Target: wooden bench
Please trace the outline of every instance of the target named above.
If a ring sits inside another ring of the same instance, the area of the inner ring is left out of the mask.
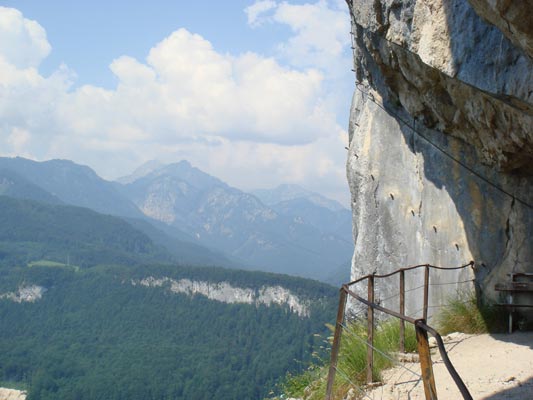
[[[515,295],[519,293],[533,293],[533,273],[512,273],[508,275],[512,278],[509,282],[501,283],[497,283],[495,286],[495,290],[503,293],[507,293],[507,302],[503,303],[497,303],[498,306],[504,307],[509,310],[509,333],[512,333],[513,321],[513,314],[517,308],[533,308],[533,301],[528,304],[522,303],[515,303]]]

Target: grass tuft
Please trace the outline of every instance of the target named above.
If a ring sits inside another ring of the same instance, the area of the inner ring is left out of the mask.
[[[474,293],[469,293],[465,294],[460,294],[453,298],[448,299],[448,303],[444,306],[436,317],[438,330],[440,334],[445,335],[454,332],[459,332],[473,334],[478,334],[501,331],[503,327],[502,311],[491,305],[479,305]]]
[[[479,306],[474,293],[467,293],[451,298],[436,317],[438,332],[443,335],[455,332],[478,334],[499,331],[505,326],[504,313],[496,307],[489,305]],[[366,381],[367,335],[366,321],[356,321],[351,323],[343,330],[333,393],[333,399],[344,399],[354,386],[363,387]],[[313,365],[301,374],[297,375],[287,375],[279,387],[283,395],[275,399],[300,398],[306,400],[323,400],[325,395],[329,368],[329,360],[324,360]],[[374,345],[377,350],[374,354],[373,380],[378,383],[381,379],[381,372],[393,366],[392,358],[399,348],[400,326],[399,321],[393,318],[377,323],[374,336]],[[411,324],[405,324],[405,346],[406,352],[415,352],[417,347],[416,336],[414,328]],[[334,327],[329,325],[330,330],[334,332]],[[332,343],[332,336],[328,341]]]
[[[363,386],[366,380],[367,339],[366,322],[358,321],[348,324],[347,328],[343,330],[338,360],[334,391],[334,399],[340,399],[345,398],[349,390],[355,386]],[[288,374],[280,385],[280,391],[284,394],[277,399],[290,398],[301,398],[307,400],[323,400],[326,390],[329,367],[329,360],[325,360],[313,365],[301,374],[297,375]],[[382,371],[393,366],[394,353],[399,350],[399,321],[390,319],[376,325],[374,337],[374,345],[379,351],[374,351],[374,360],[373,377],[374,381],[380,381]],[[416,350],[416,339],[414,327],[406,323],[405,336],[405,346],[408,353]],[[333,333],[334,326],[328,326]],[[379,353],[386,353],[386,357]],[[328,341],[332,342],[332,336]]]

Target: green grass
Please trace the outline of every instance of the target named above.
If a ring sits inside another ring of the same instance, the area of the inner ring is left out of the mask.
[[[505,324],[505,315],[503,311],[492,305],[479,305],[474,293],[463,293],[449,299],[436,317],[437,324],[437,328],[440,334],[445,335],[454,332],[460,332],[474,334],[478,334],[503,331]]]
[[[334,399],[342,399],[354,385],[363,386],[366,381],[367,343],[366,323],[360,322],[349,323],[343,331],[341,339],[341,345],[338,360],[334,391]],[[326,390],[329,367],[329,359],[310,367],[300,375],[287,375],[284,381],[280,386],[280,390],[285,395],[280,398],[299,397],[308,400],[323,400]],[[399,321],[391,319],[380,323],[376,327],[374,335],[374,346],[380,351],[374,351],[373,381],[380,381],[382,370],[392,367],[393,363],[388,357],[394,358],[394,353],[398,352],[400,335]],[[406,352],[412,352],[416,350],[416,338],[413,325],[406,324],[405,335],[405,344]],[[333,326],[329,328],[333,333]],[[383,356],[380,352],[385,354],[389,357]],[[332,342],[332,336],[328,340]]]
[[[38,260],[28,263],[28,267],[38,267],[59,268],[70,268],[76,271],[80,270],[79,269],[79,266],[71,265],[63,263],[42,259],[44,260]]]

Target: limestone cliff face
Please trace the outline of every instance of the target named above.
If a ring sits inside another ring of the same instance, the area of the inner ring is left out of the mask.
[[[195,281],[184,279],[177,280],[166,277],[160,278],[148,277],[141,280],[131,282],[133,286],[140,285],[150,287],[167,287],[171,292],[185,294],[190,296],[197,295],[201,295],[215,301],[231,304],[235,303],[260,305],[261,304],[268,306],[274,305],[283,306],[288,306],[290,311],[302,317],[309,317],[310,311],[308,302],[302,300],[287,289],[280,286],[263,286],[257,290],[249,288],[236,287],[227,282],[219,282]]]
[[[347,174],[351,189],[355,239],[352,276],[356,277],[374,271],[383,273],[409,265],[427,263],[453,268],[474,259],[476,283],[484,295],[494,297],[494,283],[507,279],[505,274],[514,271],[533,271],[533,106],[533,26],[532,21],[533,1],[435,0],[347,0],[352,16],[354,59],[357,87],[353,100],[350,121],[350,149],[347,164]],[[458,273],[443,273],[433,279],[435,283],[469,279],[469,271]],[[433,303],[456,290],[457,286],[443,285],[433,289]],[[420,300],[414,297],[409,304],[411,311],[420,306]],[[381,288],[381,293],[392,290],[393,282]],[[410,283],[414,288],[421,277],[413,277]]]
[[[0,399],[5,400],[24,400],[28,397],[26,391],[22,391],[13,389],[1,388],[0,386]]]

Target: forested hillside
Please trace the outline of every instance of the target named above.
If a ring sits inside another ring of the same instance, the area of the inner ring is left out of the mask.
[[[171,257],[162,249],[157,247],[148,237],[119,218],[100,214],[88,209],[78,207],[59,205],[52,205],[4,196],[0,196],[0,265],[25,264],[41,260],[60,262],[84,267],[104,263],[116,263],[125,264],[152,261],[169,261]]]
[[[3,278],[0,293],[17,290],[23,284],[46,288],[42,298],[34,302],[15,302],[0,294],[0,380],[27,385],[30,400],[43,399],[143,399],[260,399],[267,395],[277,380],[287,372],[302,369],[322,341],[312,334],[324,331],[324,325],[334,315],[335,289],[316,282],[270,274],[210,268],[189,268],[172,266],[118,267],[100,267],[81,270],[65,267],[29,267],[2,268]],[[257,288],[264,285],[282,285],[310,305],[310,317],[302,317],[290,311],[288,306],[231,304],[209,300],[205,297],[172,293],[167,290],[133,285],[131,280],[152,276],[228,282],[242,287]]]

